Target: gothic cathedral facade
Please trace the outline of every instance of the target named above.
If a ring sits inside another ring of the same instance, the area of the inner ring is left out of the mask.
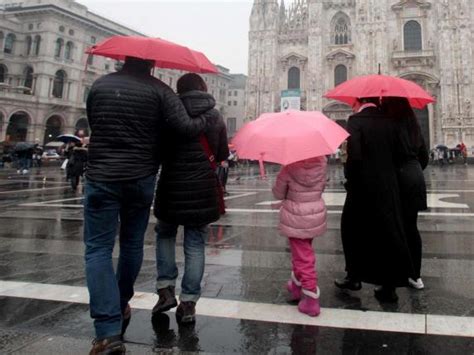
[[[441,143],[454,146],[463,140],[468,146],[474,146],[474,115],[473,111],[474,87],[473,79],[474,69],[474,2],[470,0],[406,0],[398,2],[393,0],[294,0],[288,8],[282,0],[279,5],[277,0],[254,0],[250,20],[246,120],[252,120],[264,112],[280,111],[280,99],[283,90],[300,89],[301,109],[322,111],[335,120],[346,120],[351,111],[346,105],[323,98],[323,94],[345,80],[361,75],[381,73],[415,81],[436,97],[437,102],[426,109],[417,112],[426,140],[431,147]]]

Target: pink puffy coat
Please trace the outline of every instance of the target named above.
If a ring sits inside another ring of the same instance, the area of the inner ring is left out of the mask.
[[[299,162],[283,167],[277,178],[273,191],[274,196],[278,199],[282,201],[280,213],[280,223],[279,227],[281,234],[290,238],[310,239],[320,236],[326,232],[327,228],[327,211],[322,195],[325,188],[326,178],[327,159],[324,157],[319,157]]]

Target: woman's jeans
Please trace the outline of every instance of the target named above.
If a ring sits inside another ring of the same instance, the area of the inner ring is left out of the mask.
[[[207,231],[207,227],[192,227],[184,226],[184,246],[185,264],[184,273],[181,285],[181,291],[180,300],[183,302],[197,302],[201,293],[201,282],[203,277],[205,264],[205,238]],[[175,250],[178,225],[173,225],[160,221],[156,227],[156,237],[157,283],[157,290],[171,286],[175,286],[178,275],[178,269],[176,265],[176,255]]]
[[[84,215],[84,241],[86,246],[85,257],[87,285],[90,293],[90,308],[91,316],[94,320],[97,340],[121,334],[122,314],[134,293],[134,284],[142,265],[144,237],[148,224],[151,205],[154,195],[156,177],[154,175],[143,179],[125,182],[107,183],[96,182],[88,180],[85,186]],[[116,273],[111,258],[120,221],[120,253]]]

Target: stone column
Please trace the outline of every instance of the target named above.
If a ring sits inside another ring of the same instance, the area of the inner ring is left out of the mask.
[[[8,126],[8,122],[9,124],[7,117],[4,117],[2,122],[0,124],[0,142],[1,142],[5,141],[6,137],[7,130]]]

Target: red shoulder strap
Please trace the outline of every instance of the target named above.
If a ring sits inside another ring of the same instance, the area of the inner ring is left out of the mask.
[[[207,138],[205,135],[201,135],[200,138],[200,142],[203,147],[205,152],[208,157],[212,169],[215,170],[217,167],[216,160],[215,162],[215,157],[211,149],[210,148]]]

